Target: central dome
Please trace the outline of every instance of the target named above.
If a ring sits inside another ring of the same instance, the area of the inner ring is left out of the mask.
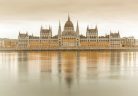
[[[72,21],[71,22],[69,15],[68,18],[68,22],[67,20],[64,27],[72,27],[73,28],[74,27]]]
[[[73,27],[73,23],[71,21],[67,21],[65,24],[65,27]]]
[[[65,24],[64,27],[64,31],[62,33],[63,36],[76,36],[76,32],[74,30],[74,26],[71,20],[70,19],[69,15],[68,14],[68,19]]]

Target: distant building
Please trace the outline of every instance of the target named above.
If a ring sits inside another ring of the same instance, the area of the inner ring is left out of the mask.
[[[122,47],[135,47],[136,45],[136,39],[133,37],[123,37],[121,41],[122,41]]]
[[[0,48],[4,47],[3,46],[3,41],[4,40],[0,39]]]
[[[25,33],[20,33],[19,31],[18,42],[18,48],[24,49],[28,48],[29,42],[29,37],[28,33],[23,34]]]
[[[0,48],[17,48],[17,44],[18,46],[17,41],[18,43],[17,39],[12,39],[2,38],[4,39],[0,39]]]
[[[135,46],[138,47],[138,39],[135,39]]]
[[[109,42],[110,40],[110,47],[113,48],[121,48],[122,47],[121,40],[119,32],[117,33],[112,33],[111,31],[109,38],[110,36]]]

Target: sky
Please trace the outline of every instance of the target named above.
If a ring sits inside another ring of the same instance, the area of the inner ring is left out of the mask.
[[[79,22],[80,32],[80,33],[85,35],[86,33],[86,28],[88,24],[90,28],[94,28],[97,24],[99,31],[99,35],[102,35],[109,34],[111,29],[112,32],[116,32],[120,31],[121,37],[128,36],[133,36],[138,39],[138,8],[137,3],[138,5],[138,0],[0,0],[0,38],[17,38],[20,31],[22,33],[27,32],[31,35],[32,34],[39,36],[40,28],[42,25],[45,29],[49,27],[49,25],[52,26],[53,35],[57,34],[59,21],[60,20],[62,27],[62,32],[69,12],[72,21],[75,27],[76,27],[77,20]]]

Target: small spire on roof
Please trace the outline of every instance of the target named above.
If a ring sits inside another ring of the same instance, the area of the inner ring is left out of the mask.
[[[70,16],[68,12],[68,21],[70,21]]]
[[[87,30],[89,30],[89,25],[87,25]]]
[[[43,26],[41,24],[41,29],[43,29]]]

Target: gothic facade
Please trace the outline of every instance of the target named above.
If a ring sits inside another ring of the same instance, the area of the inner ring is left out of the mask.
[[[52,36],[52,28],[50,27],[47,29],[43,29],[43,27],[40,28],[40,35],[39,37],[31,35],[28,35],[28,33],[19,33],[18,40],[18,49],[41,49],[64,48],[120,48],[125,46],[125,40],[126,39],[121,38],[119,32],[115,33],[110,32],[110,34],[108,35],[102,36],[98,36],[98,30],[97,26],[93,29],[89,28],[89,25],[86,29],[86,35],[80,35],[79,26],[78,21],[75,29],[74,26],[70,18],[70,16],[68,16],[68,20],[65,23],[63,32],[61,29],[61,25],[59,21],[58,35]],[[132,38],[131,38],[133,42],[131,45],[131,47],[134,47],[135,44],[134,41],[136,39]],[[123,39],[124,41],[122,41]]]

